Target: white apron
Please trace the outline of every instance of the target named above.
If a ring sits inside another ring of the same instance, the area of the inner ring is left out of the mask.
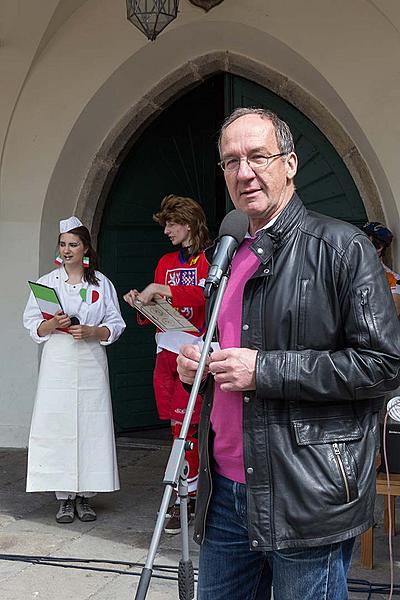
[[[107,362],[105,348],[96,341],[75,340],[70,334],[56,333],[44,344],[30,434],[28,458],[27,492],[44,491],[103,492],[119,490],[119,483]]]

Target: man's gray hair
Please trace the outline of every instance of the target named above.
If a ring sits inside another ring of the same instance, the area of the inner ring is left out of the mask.
[[[280,152],[286,154],[294,152],[294,147],[293,136],[287,123],[282,120],[273,112],[267,109],[251,107],[244,108],[236,108],[225,120],[222,125],[218,141],[218,149],[221,156],[221,143],[222,137],[227,127],[233,123],[234,121],[243,116],[255,114],[264,119],[270,120],[274,128],[277,144]]]

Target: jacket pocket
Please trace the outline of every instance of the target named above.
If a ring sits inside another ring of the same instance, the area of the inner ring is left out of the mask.
[[[300,281],[299,300],[299,307],[297,321],[298,319],[298,324],[297,328],[298,332],[297,337],[297,345],[298,349],[305,349],[305,336],[307,321],[307,301],[309,293],[309,289],[310,279],[303,279]]]
[[[357,476],[356,465],[346,444],[334,442],[332,445],[332,449],[334,453],[337,465],[339,476],[343,486],[345,502],[348,503],[358,498]]]
[[[323,487],[324,494],[331,504],[340,504],[349,503],[358,498],[358,470],[352,446],[356,446],[362,438],[362,433],[359,423],[355,418],[345,417],[336,419],[300,420],[293,421],[294,428],[297,445],[302,448],[303,456],[308,464],[308,468],[313,471],[313,477],[319,478],[319,488]]]
[[[370,298],[369,288],[365,287],[358,289],[358,294],[361,311],[360,310],[362,333],[366,329],[369,337],[368,342],[372,348],[377,347],[378,343],[378,335],[374,317],[371,305]]]

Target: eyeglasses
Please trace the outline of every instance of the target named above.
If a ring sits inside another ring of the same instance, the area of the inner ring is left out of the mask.
[[[239,170],[240,166],[242,160],[245,160],[251,169],[256,170],[260,169],[267,168],[273,158],[284,156],[288,154],[284,152],[273,155],[267,156],[260,154],[256,154],[252,156],[248,157],[239,158],[235,157],[228,158],[219,162],[218,164],[224,172],[234,172]]]

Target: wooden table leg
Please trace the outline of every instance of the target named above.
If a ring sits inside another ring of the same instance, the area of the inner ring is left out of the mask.
[[[361,566],[366,569],[373,569],[373,526],[361,535],[360,560]]]
[[[387,535],[389,531],[389,519],[388,506],[388,502],[390,502],[391,519],[392,521],[391,534],[392,536],[396,535],[395,522],[395,496],[391,495],[384,498],[384,531]]]

